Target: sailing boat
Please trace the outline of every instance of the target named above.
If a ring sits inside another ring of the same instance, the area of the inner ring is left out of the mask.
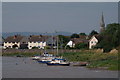
[[[45,52],[42,54],[40,59],[36,61],[38,61],[40,63],[47,63],[52,61],[53,58],[54,60],[55,56],[51,54],[48,54],[46,51],[46,46],[45,48]],[[45,40],[46,42],[46,37]]]
[[[62,58],[57,58],[57,57],[53,59],[52,60],[52,61],[45,63],[49,66],[69,66],[70,64],[70,63],[66,61],[66,60]],[[58,54],[58,35],[57,37],[57,56]],[[56,31],[56,33],[57,33],[57,32]]]

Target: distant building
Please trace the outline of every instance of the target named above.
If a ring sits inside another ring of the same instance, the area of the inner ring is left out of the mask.
[[[3,44],[4,38],[0,36],[0,48],[3,48]]]
[[[13,36],[10,36],[5,39],[3,45],[4,45],[3,48],[5,49],[9,48],[22,49],[31,49],[35,48],[40,49],[45,49],[45,46],[55,47],[56,43],[56,37],[47,36],[37,35],[31,35],[28,37],[26,36],[17,35]]]
[[[44,49],[44,48],[46,45],[46,39],[47,37],[46,36],[38,35],[33,35],[29,37],[28,48],[29,49],[36,48],[40,49]]]
[[[68,46],[72,48],[73,46],[74,48],[76,44],[82,43],[86,43],[87,44],[88,43],[87,36],[80,36],[80,38],[73,38],[68,42],[66,46]]]
[[[90,49],[94,48],[101,40],[103,38],[99,35],[94,35],[90,38],[89,43],[89,49]]]
[[[100,38],[99,33],[98,35],[94,35],[90,38],[89,43],[89,49],[91,49],[95,46],[96,46],[99,41],[100,43]],[[100,33],[104,31],[105,31],[105,25],[103,13],[102,14],[100,22]]]
[[[10,48],[16,48],[16,49],[20,48],[20,41],[23,37],[24,36],[16,35],[14,36],[10,36],[5,39],[4,40],[3,46],[4,44],[3,48],[5,49]]]
[[[75,47],[75,43],[71,40],[67,43],[67,46],[72,47],[70,48]]]
[[[100,24],[100,33],[104,31],[105,29],[105,25],[103,13],[102,14]]]

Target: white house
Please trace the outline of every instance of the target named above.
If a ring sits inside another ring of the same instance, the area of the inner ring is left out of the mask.
[[[14,36],[10,36],[5,39],[4,40],[3,47],[4,49],[9,48],[14,48],[18,49],[20,46],[20,41],[23,37],[24,36],[16,35]]]
[[[47,36],[37,35],[33,35],[28,37],[26,36],[14,35],[16,36],[10,36],[5,39],[3,45],[5,46],[3,47],[4,49],[11,48],[20,49],[18,48],[23,49],[34,49],[32,48],[44,49],[46,45],[47,46],[51,46],[54,47],[56,43],[56,39],[55,36],[53,40],[50,40],[53,38],[51,36]]]
[[[92,49],[98,42],[98,40],[96,36],[92,36],[90,40],[89,41],[89,49]]]
[[[29,37],[28,48],[29,49],[36,48],[40,49],[44,49],[46,45],[46,36],[38,35],[33,35]]]
[[[67,43],[67,46],[71,47],[75,47],[75,43],[71,40]]]
[[[71,47],[75,47],[76,44],[82,43],[86,43],[87,45],[88,41],[86,38],[86,36],[84,37],[76,38],[72,38],[67,44],[67,46]]]

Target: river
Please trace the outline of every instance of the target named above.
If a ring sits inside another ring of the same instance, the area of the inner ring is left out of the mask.
[[[48,66],[45,64],[40,64],[37,62],[28,57],[24,58],[26,57],[3,57],[2,60],[2,77],[5,78],[118,78],[118,71],[101,70],[92,70],[84,67],[80,67],[66,66]]]

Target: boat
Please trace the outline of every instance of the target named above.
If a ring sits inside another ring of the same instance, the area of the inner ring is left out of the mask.
[[[36,60],[40,63],[47,63],[52,61],[52,59],[44,59],[40,60]]]
[[[51,60],[55,58],[56,57],[51,54],[45,53],[42,55],[41,56],[39,60],[36,60],[40,63],[47,63],[53,61]]]
[[[45,63],[49,66],[69,66],[70,64],[68,61],[67,63],[65,59],[58,58],[56,58],[54,59],[51,60],[53,61]]]
[[[80,62],[73,65],[74,66],[87,66],[88,64],[88,62]]]
[[[31,56],[32,60],[39,60],[41,56],[32,56],[32,58]]]

